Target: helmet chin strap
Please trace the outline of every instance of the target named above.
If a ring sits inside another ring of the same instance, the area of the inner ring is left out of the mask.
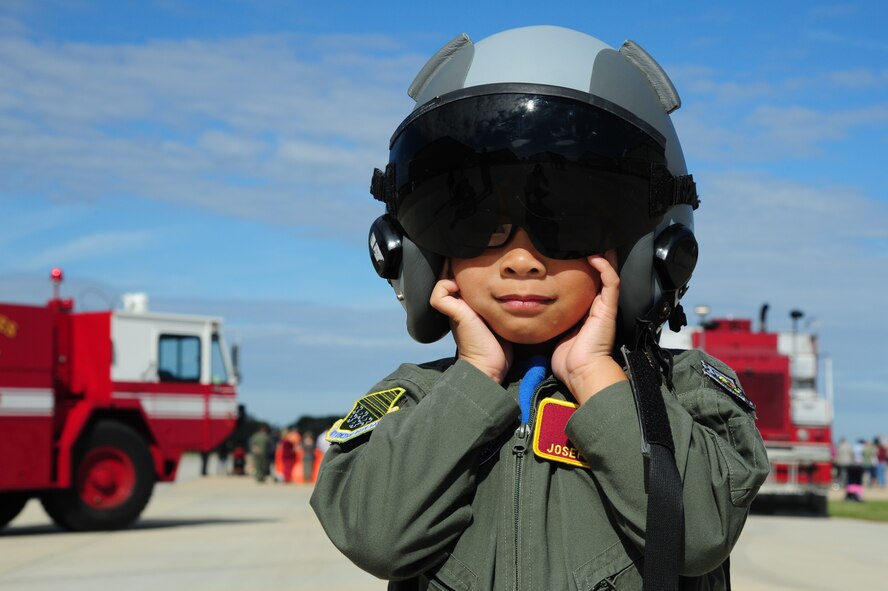
[[[680,304],[674,307],[668,302],[671,294],[667,293],[645,316],[636,319],[636,331],[634,347],[635,351],[643,352],[653,366],[659,369],[658,376],[665,378],[666,385],[671,391],[673,387],[673,355],[670,351],[660,347],[658,341],[658,333],[663,323],[662,314],[667,310],[672,310],[668,314],[670,329],[675,331],[686,324],[686,317]]]
[[[698,257],[698,246],[692,231],[685,225],[678,223],[670,226],[658,235],[653,244],[654,257],[653,264],[659,287],[659,296],[645,314],[636,318],[634,350],[645,352],[652,364],[658,366],[668,386],[672,390],[672,353],[659,347],[657,335],[663,324],[668,321],[670,329],[676,332],[687,324],[686,316],[680,302],[681,298],[685,294]]]

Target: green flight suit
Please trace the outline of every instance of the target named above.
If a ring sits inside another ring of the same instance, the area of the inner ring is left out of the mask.
[[[403,365],[370,392],[401,387],[407,392],[370,432],[330,446],[310,502],[332,542],[358,566],[390,583],[389,589],[544,590],[641,589],[646,507],[640,428],[630,384],[624,381],[602,390],[573,414],[564,430],[590,467],[577,467],[536,457],[519,427],[518,384],[521,375],[509,376],[501,387],[467,362],[449,359],[422,365]],[[724,589],[720,567],[740,534],[751,502],[770,469],[752,412],[703,371],[703,361],[736,380],[731,368],[697,350],[676,355],[674,367],[674,392],[662,389],[676,449],[676,463],[684,484],[685,534],[682,575],[700,577],[686,583],[690,589]],[[534,392],[533,409],[545,398],[574,401],[566,387],[550,375]]]

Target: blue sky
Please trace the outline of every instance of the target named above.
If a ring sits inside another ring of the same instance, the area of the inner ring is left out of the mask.
[[[790,328],[789,311],[798,307],[835,364],[836,434],[856,437],[888,432],[888,365],[884,361],[888,283],[888,177],[883,159],[888,150],[888,45],[883,33],[888,11],[883,2],[750,2],[721,6],[706,2],[666,3],[540,2],[423,4],[411,2],[157,1],[130,2],[1,0],[0,5],[0,259],[0,299],[40,303],[49,296],[48,269],[59,264],[66,272],[65,294],[76,298],[81,310],[115,307],[122,292],[147,291],[153,309],[222,315],[244,351],[242,397],[254,415],[283,423],[304,414],[338,414],[401,361],[421,361],[452,353],[451,341],[421,347],[406,336],[402,312],[387,285],[371,270],[365,244],[367,229],[381,208],[366,192],[373,167],[385,164],[390,134],[413,105],[405,90],[425,60],[447,41],[464,31],[476,41],[502,29],[531,24],[557,24],[582,30],[616,47],[631,37],[666,67],[684,101],[674,120],[703,200],[695,222],[702,256],[685,303],[710,305],[714,314],[754,317],[763,301],[771,304],[770,328]]]

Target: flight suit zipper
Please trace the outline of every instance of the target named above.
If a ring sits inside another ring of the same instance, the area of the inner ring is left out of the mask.
[[[514,589],[518,591],[521,587],[520,583],[521,549],[520,521],[521,511],[521,495],[523,466],[527,451],[537,408],[537,401],[541,392],[546,388],[555,384],[555,379],[550,377],[539,384],[535,390],[531,400],[530,414],[528,422],[519,426],[515,432],[515,440],[512,447],[512,451],[515,458],[513,509],[514,557]]]
[[[515,432],[516,440],[513,446],[513,453],[516,459],[515,468],[514,493],[513,515],[514,537],[514,546],[515,550],[514,559],[514,587],[516,591],[520,588],[519,582],[520,564],[520,514],[521,492],[522,475],[523,461],[526,454],[528,434],[530,430],[528,424],[522,424]]]

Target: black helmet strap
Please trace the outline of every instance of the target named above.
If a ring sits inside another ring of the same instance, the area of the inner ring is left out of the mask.
[[[651,193],[649,201],[649,217],[658,217],[663,215],[675,205],[685,204],[690,205],[695,211],[699,206],[699,198],[696,191],[696,186],[691,174],[675,176],[671,174],[665,166],[651,164]]]
[[[393,209],[395,195],[394,182],[395,184],[394,163],[387,164],[385,172],[375,167],[371,180],[370,189],[371,195],[377,200],[386,204],[387,211],[391,213]]]
[[[622,350],[630,379],[638,415],[645,472],[645,486],[648,497],[643,574],[643,591],[676,591],[679,586],[679,574],[684,538],[684,520],[683,487],[676,463],[674,442],[660,385],[660,373],[646,350],[628,351],[624,346]]]

